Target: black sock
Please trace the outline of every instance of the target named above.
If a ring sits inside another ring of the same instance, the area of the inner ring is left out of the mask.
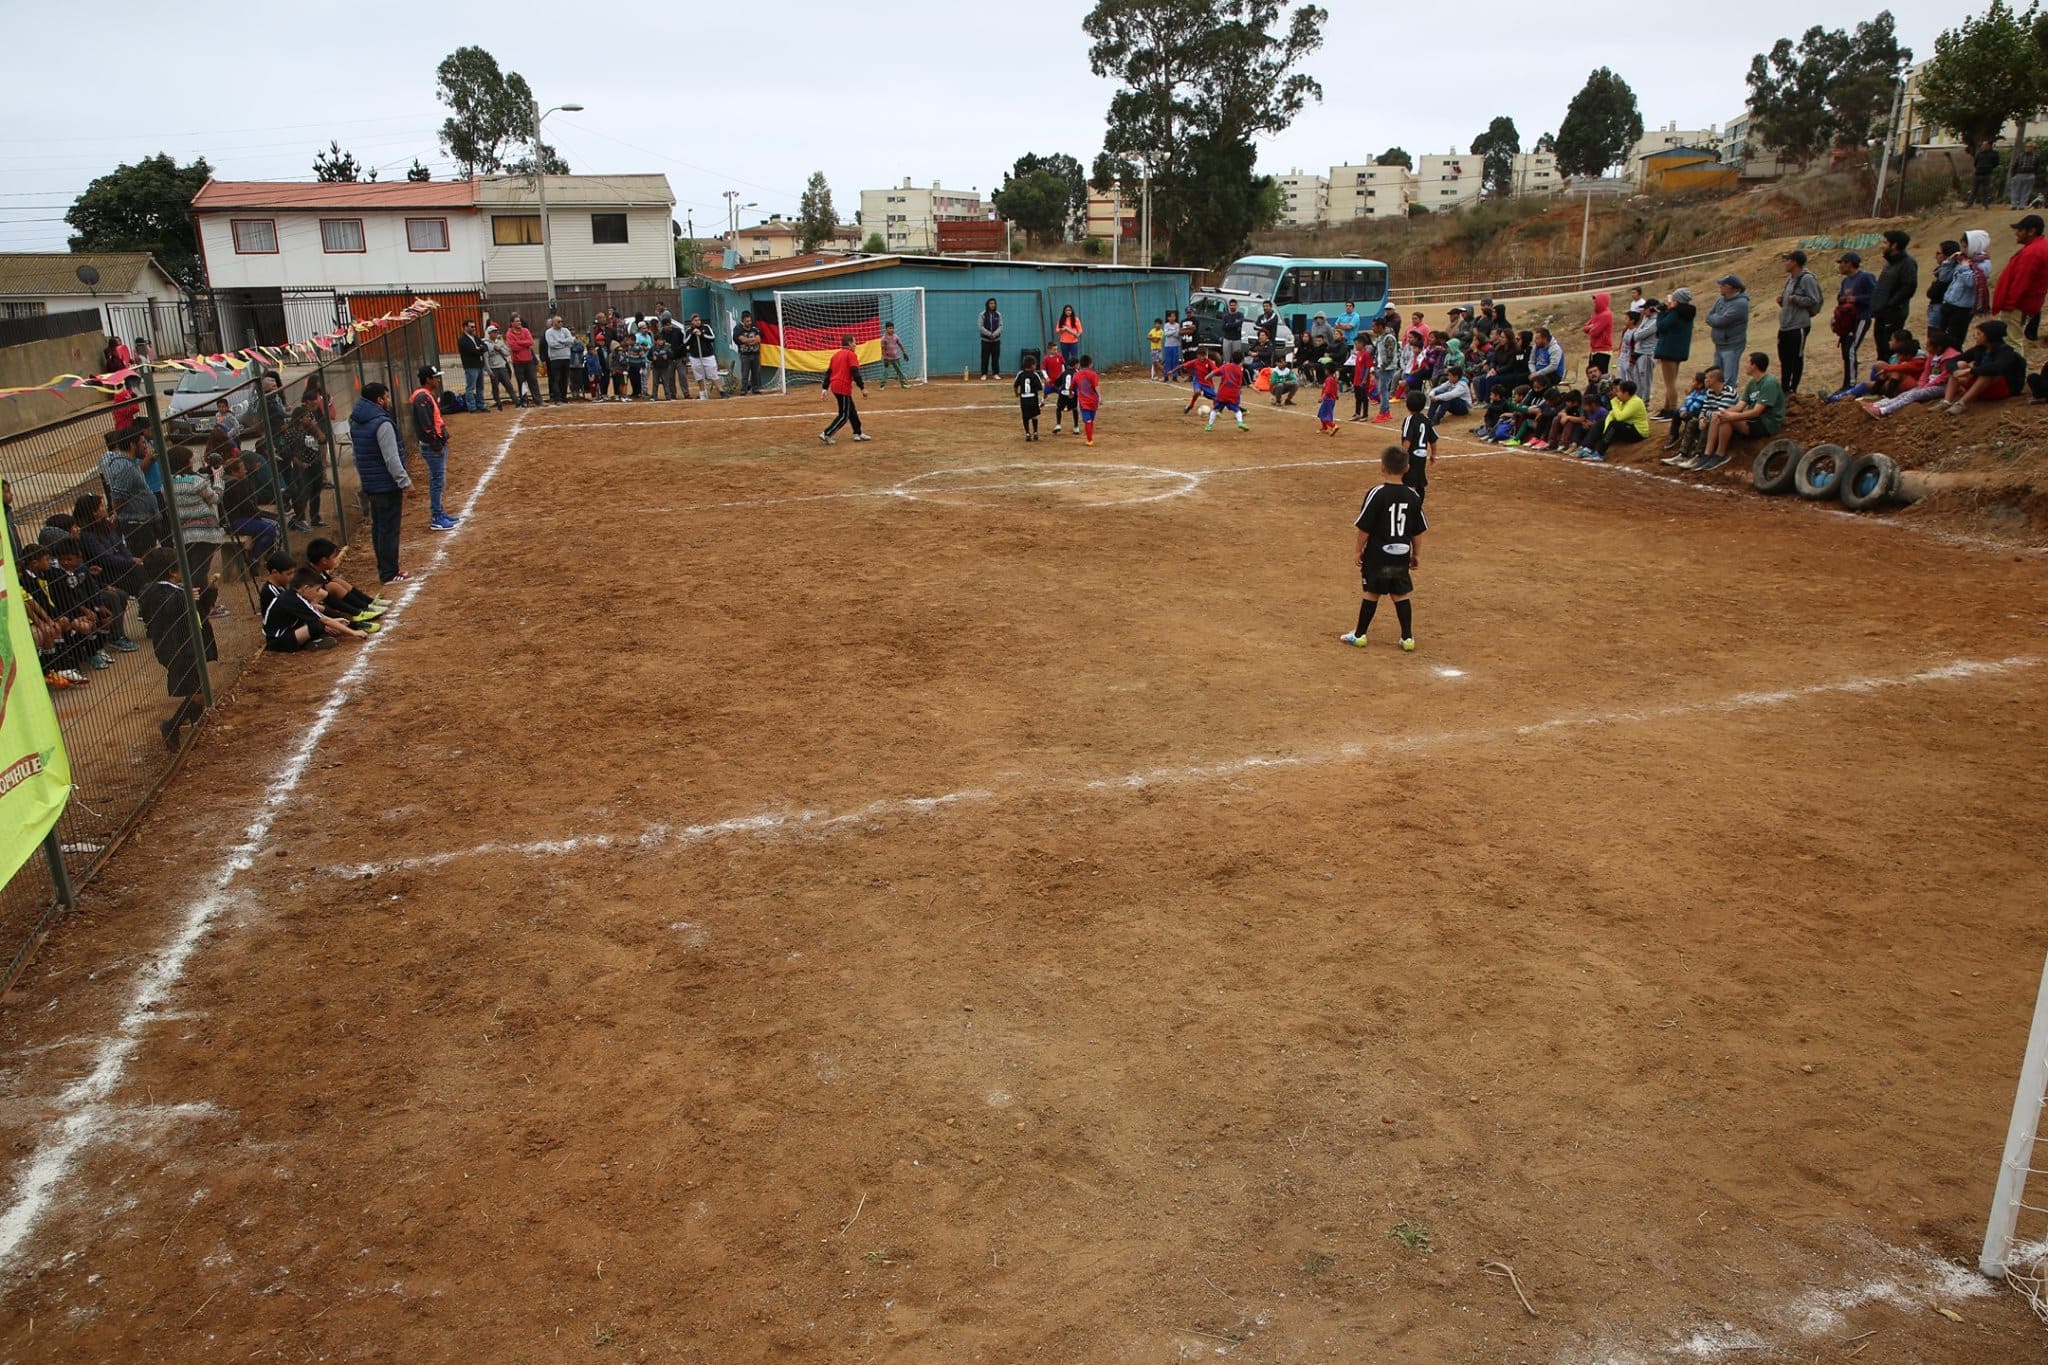
[[[1364,599],[1361,604],[1356,628],[1354,634],[1362,638],[1367,632],[1376,610],[1377,603],[1375,599]]]
[[[1411,640],[1413,636],[1412,603],[1406,600],[1397,600],[1395,605],[1402,640]]]

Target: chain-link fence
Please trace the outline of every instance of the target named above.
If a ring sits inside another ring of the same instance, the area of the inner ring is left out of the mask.
[[[258,609],[264,557],[275,548],[302,562],[314,537],[344,542],[364,527],[346,424],[349,409],[365,382],[386,383],[400,412],[421,367],[441,360],[431,312],[371,335],[363,334],[308,364],[279,356],[234,370],[158,370],[140,392],[0,440],[0,486],[5,492],[7,532],[32,615],[54,624],[55,636],[37,660],[50,684],[73,775],[73,791],[45,860],[33,860],[0,889],[0,990],[10,984],[66,902],[136,825],[136,817],[171,775],[198,729],[197,713],[225,701],[263,645]],[[177,576],[152,571],[152,552],[162,548]]]

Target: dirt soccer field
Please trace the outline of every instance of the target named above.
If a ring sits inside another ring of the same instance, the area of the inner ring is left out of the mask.
[[[2043,954],[2048,562],[1830,513],[1451,441],[1432,479],[1413,656],[1398,651],[1386,609],[1366,652],[1337,644],[1357,608],[1349,524],[1387,431],[1253,408],[1253,432],[1200,434],[1171,389],[1114,381],[1097,444],[1019,441],[1007,387],[942,384],[869,402],[870,444],[820,447],[816,396],[472,417],[455,428],[459,533],[408,539],[417,584],[375,645],[261,663],[169,794],[5,1003],[9,1192],[0,1224],[4,1360],[934,1361],[1993,1362],[2048,1359],[2048,1328],[1972,1272]]]

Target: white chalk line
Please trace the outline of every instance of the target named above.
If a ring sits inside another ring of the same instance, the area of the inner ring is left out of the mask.
[[[530,431],[575,430],[597,428],[688,426],[724,426],[743,422],[806,421],[823,425],[831,420],[831,412],[821,410],[809,412],[743,415],[724,417],[583,421],[568,419],[534,423]],[[877,405],[862,409],[863,425],[869,424],[878,418],[901,415],[983,411],[1007,411],[1014,414],[1018,411],[1017,401],[1006,402],[939,405],[902,408]],[[1172,396],[1154,398],[1120,398],[1117,406],[1183,403],[1183,398]]]
[[[401,589],[384,620],[385,630],[363,642],[280,768],[267,784],[258,810],[199,895],[179,917],[171,940],[138,972],[135,988],[115,1031],[97,1044],[89,1070],[60,1091],[53,1104],[59,1115],[47,1124],[20,1170],[0,1221],[0,1271],[12,1265],[86,1146],[111,1135],[109,1098],[121,1085],[147,1025],[161,1017],[158,1009],[183,977],[194,952],[230,902],[229,893],[239,875],[253,867],[285,805],[298,790],[316,752],[367,675],[377,653],[471,521],[471,513],[501,468],[524,421],[517,417],[468,494],[458,527],[441,535],[432,555]]]
[[[1823,696],[1860,694],[2005,674],[2038,666],[2037,658],[2017,656],[1994,660],[1960,660],[1905,674],[1861,677],[1647,708],[1566,715],[1519,725],[1432,732],[1380,741],[1347,743],[1290,754],[1260,754],[1203,763],[1159,766],[1106,777],[1084,778],[1053,775],[965,789],[931,796],[886,798],[840,814],[816,808],[768,811],[680,828],[661,822],[629,835],[600,833],[525,842],[491,841],[466,848],[401,859],[328,865],[318,870],[329,876],[358,879],[405,871],[429,870],[478,856],[559,857],[589,851],[640,850],[697,844],[734,835],[768,837],[796,833],[832,833],[890,816],[933,814],[952,807],[995,802],[1030,794],[1128,792],[1162,786],[1230,779],[1261,771],[1310,769],[1380,755],[1545,736],[1560,732],[1632,725],[1780,706]]]
[[[1664,1360],[1712,1361],[1755,1352],[1775,1352],[1786,1343],[1836,1334],[1850,1326],[1846,1313],[1877,1302],[1907,1314],[1925,1315],[1930,1306],[1989,1296],[1997,1291],[1994,1284],[1974,1270],[1943,1259],[1931,1251],[1879,1244],[1878,1251],[1899,1268],[1841,1289],[1808,1288],[1781,1309],[1773,1310],[1762,1327],[1746,1327],[1722,1320],[1671,1329],[1653,1343],[1568,1348],[1558,1356],[1558,1365],[1645,1365]]]

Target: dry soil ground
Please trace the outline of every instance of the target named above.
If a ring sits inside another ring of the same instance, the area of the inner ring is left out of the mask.
[[[871,402],[872,444],[819,447],[815,397],[471,419],[457,429],[459,495],[503,452],[457,535],[408,542],[420,578],[393,628],[366,650],[270,661],[6,1004],[6,1360],[1645,1361],[1688,1359],[1974,1362],[2048,1359],[2040,1323],[1971,1273],[2042,956],[2042,703],[2048,696],[2047,564],[1820,511],[1451,442],[1432,482],[1415,655],[1336,644],[1356,607],[1348,524],[1384,433],[1255,408],[1253,433],[1199,434],[1166,388],[1116,381],[1098,445],[1019,442],[1006,391],[946,384]]]

